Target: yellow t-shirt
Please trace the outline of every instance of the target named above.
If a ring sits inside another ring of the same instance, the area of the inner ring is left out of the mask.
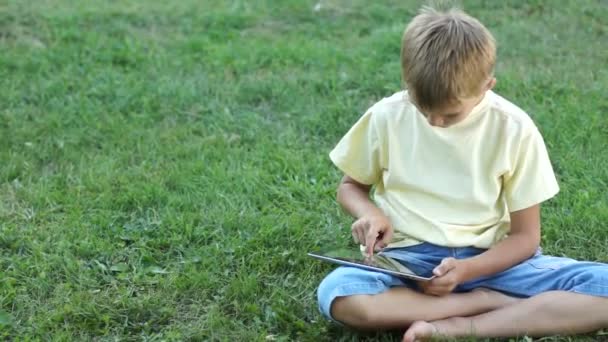
[[[446,128],[431,126],[426,119],[408,99],[408,94],[404,91],[382,100],[372,106],[346,134],[330,154],[332,162],[346,174],[361,183],[375,186],[373,196],[375,202],[391,220],[395,233],[391,247],[401,247],[424,242],[450,247],[475,246],[481,248],[489,248],[508,234],[510,217],[509,213],[536,205],[556,195],[559,189],[542,136],[528,115],[512,103],[491,91],[487,92],[482,100],[464,120]]]

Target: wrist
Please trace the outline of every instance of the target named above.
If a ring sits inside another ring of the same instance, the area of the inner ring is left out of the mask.
[[[367,213],[362,217],[375,222],[380,223],[383,225],[390,226],[391,222],[389,218],[379,209],[371,211]]]
[[[372,209],[373,210],[368,211],[367,216],[373,217],[389,221],[388,216],[379,208],[374,206]]]
[[[461,284],[462,283],[472,280],[481,276],[478,270],[477,263],[475,258],[469,258],[467,259],[460,259],[459,262],[461,266],[462,271],[459,278]]]

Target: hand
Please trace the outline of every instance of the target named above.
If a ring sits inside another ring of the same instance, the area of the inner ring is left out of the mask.
[[[467,267],[466,266],[466,261],[449,257],[442,260],[442,262],[433,270],[433,274],[437,277],[428,282],[420,282],[419,284],[424,293],[439,296],[443,296],[452,292],[456,286],[465,281]]]
[[[354,242],[366,246],[366,254],[370,256],[372,255],[374,251],[379,251],[389,244],[393,235],[393,229],[389,219],[383,215],[377,215],[373,216],[363,216],[353,223],[351,229]]]

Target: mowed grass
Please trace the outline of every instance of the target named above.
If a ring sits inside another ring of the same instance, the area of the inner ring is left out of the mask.
[[[307,251],[352,245],[349,229],[351,219],[341,212],[333,197],[341,175],[330,163],[326,154],[371,103],[400,89],[399,52],[402,29],[423,2],[343,0],[128,1],[4,0],[0,8],[0,337],[17,340],[140,340],[309,341],[398,340],[401,333],[362,334],[325,322],[317,310],[315,287],[333,267],[306,257]],[[543,133],[561,185],[561,194],[543,207],[543,246],[548,253],[608,262],[608,70],[608,7],[603,0],[501,1],[463,0],[465,9],[482,20],[494,32],[499,44],[498,91],[530,113]],[[603,336],[586,336],[570,340],[599,340]]]

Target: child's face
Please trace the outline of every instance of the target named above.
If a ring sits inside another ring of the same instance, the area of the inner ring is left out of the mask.
[[[465,119],[477,104],[479,104],[485,95],[486,91],[492,89],[497,80],[493,77],[483,89],[479,96],[462,99],[456,103],[449,104],[444,107],[437,110],[432,110],[420,111],[427,119],[429,123],[433,126],[446,128],[459,122]]]

